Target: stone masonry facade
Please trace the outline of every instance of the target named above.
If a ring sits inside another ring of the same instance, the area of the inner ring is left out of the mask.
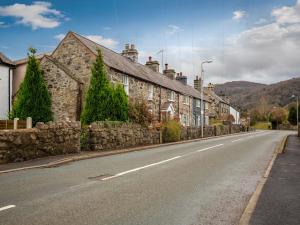
[[[50,92],[52,96],[52,109],[54,113],[54,117],[56,121],[65,120],[79,120],[81,111],[84,104],[85,94],[87,92],[90,81],[92,63],[94,62],[96,55],[77,39],[72,33],[68,33],[64,39],[50,56],[43,57],[41,61],[41,66],[44,72],[44,76]],[[108,74],[108,78],[113,83],[120,83],[124,85],[125,76],[128,81],[128,97],[135,100],[146,100],[149,110],[152,114],[155,121],[161,121],[164,104],[168,102],[172,105],[174,112],[171,112],[171,117],[176,117],[181,120],[184,118],[188,120],[185,125],[193,125],[193,99],[190,95],[186,97],[182,94],[174,91],[174,99],[169,100],[170,90],[157,84],[146,81],[124,73],[106,65],[106,69]],[[188,103],[183,100],[188,97]]]

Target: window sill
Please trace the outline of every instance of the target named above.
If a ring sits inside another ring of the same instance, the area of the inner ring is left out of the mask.
[[[175,100],[168,99],[169,102],[175,102]]]

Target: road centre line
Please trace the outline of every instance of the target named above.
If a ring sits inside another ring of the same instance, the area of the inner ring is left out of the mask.
[[[220,144],[213,146],[202,149],[197,150],[196,152],[200,152],[208,150],[214,148],[224,145],[225,144]]]
[[[0,211],[2,211],[12,208],[17,207],[14,205],[7,205],[9,206],[2,207],[1,206]]]
[[[149,164],[145,166],[136,168],[131,170],[125,171],[112,176],[103,178],[102,181],[108,180],[114,178],[118,177],[134,172],[144,169],[155,166],[161,164],[177,159],[183,157],[181,156],[175,156],[177,157],[170,158],[166,160],[160,161],[155,163]]]
[[[191,153],[187,153],[187,154],[177,156],[164,160],[154,163],[146,165],[147,166],[138,167],[133,169],[118,173],[118,174],[112,176],[106,177],[100,180],[104,181],[119,177],[133,172],[137,172],[137,171],[141,170],[158,165],[169,162],[176,159],[180,158],[187,155],[191,154]],[[218,147],[223,145],[225,144],[220,144],[216,145],[202,149],[196,150],[198,151],[192,152],[192,153],[206,151],[207,150]]]
[[[243,138],[239,138],[241,139],[238,139],[231,141],[233,143],[238,141],[243,140]]]

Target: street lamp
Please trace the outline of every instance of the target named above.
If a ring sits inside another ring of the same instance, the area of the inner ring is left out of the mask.
[[[201,136],[203,139],[203,133],[204,129],[203,131],[204,125],[204,109],[205,111],[204,107],[203,96],[203,91],[204,75],[203,64],[207,63],[211,63],[214,61],[210,60],[206,60],[201,63],[201,106],[200,110],[201,118]]]
[[[298,131],[298,137],[300,135],[299,132],[299,96],[292,95],[291,97],[293,98],[298,97],[296,98],[297,100],[296,107],[297,113],[297,117],[296,115],[297,120],[297,124],[296,122]]]

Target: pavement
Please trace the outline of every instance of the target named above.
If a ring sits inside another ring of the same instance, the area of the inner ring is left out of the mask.
[[[274,150],[284,137],[292,132],[280,131],[264,131],[236,135],[159,147],[152,149],[73,162],[59,167],[47,168],[40,168],[0,174],[0,225],[38,225],[49,224],[64,225],[69,224],[76,225],[91,224],[112,225],[116,224],[129,225],[193,225],[230,225],[237,224],[248,202],[274,154]]]
[[[295,135],[290,135],[287,140],[286,146],[283,154],[279,154],[274,163],[268,179],[263,188],[252,216],[250,222],[251,225],[296,225],[300,224],[300,138]]]

